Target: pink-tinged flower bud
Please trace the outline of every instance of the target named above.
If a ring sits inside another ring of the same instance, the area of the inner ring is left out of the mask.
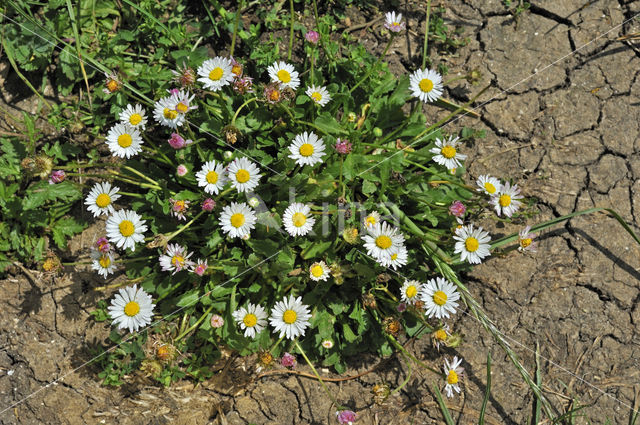
[[[174,95],[179,95],[180,91],[178,88],[168,89],[169,94],[173,96]]]
[[[457,200],[450,205],[449,209],[450,213],[456,217],[461,218],[459,217],[465,216],[464,215],[466,211],[466,206],[461,202]]]
[[[106,253],[110,252],[111,248],[111,247],[106,237],[101,237],[96,241],[95,245],[98,250],[102,253]]]
[[[51,173],[49,180],[49,184],[54,184],[59,183],[65,180],[66,175],[64,171],[62,170],[56,170]]]
[[[171,137],[168,141],[171,147],[177,150],[177,149],[181,149],[192,143],[192,141],[190,140],[186,140],[176,133],[171,133]]]
[[[294,356],[289,353],[284,353],[281,359],[281,365],[288,368],[295,368],[295,367],[297,363],[295,356]]]
[[[309,42],[313,44],[317,44],[319,40],[320,36],[320,35],[318,32],[311,30],[305,34],[305,39]]]
[[[188,172],[188,170],[186,166],[182,164],[179,164],[176,170],[177,175],[181,177],[186,175]]]
[[[403,302],[402,302],[397,305],[397,311],[401,313],[407,310],[407,304]]]
[[[350,142],[346,139],[342,139],[338,138],[335,146],[336,150],[341,154],[347,154],[351,152],[352,150],[352,143]]]
[[[200,260],[200,258],[194,267],[193,267],[192,271],[196,274],[200,276],[203,276],[208,267],[208,265],[207,260]]]
[[[202,209],[207,212],[211,212],[215,207],[216,203],[213,199],[209,198],[208,198],[204,200],[202,204]]]
[[[336,412],[337,418],[340,424],[343,425],[351,425],[357,420],[357,416],[355,412],[348,410],[344,410],[342,411]]]
[[[221,328],[224,324],[224,319],[220,316],[216,314],[213,314],[210,320],[211,326],[211,327],[216,328]]]

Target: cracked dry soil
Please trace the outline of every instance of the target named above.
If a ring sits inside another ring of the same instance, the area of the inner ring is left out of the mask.
[[[445,96],[461,103],[488,83],[492,86],[478,101],[481,120],[466,117],[449,125],[452,132],[466,126],[485,129],[487,137],[465,146],[470,181],[484,172],[517,182],[526,196],[535,198],[539,214],[522,223],[502,224],[488,214],[483,224],[496,238],[525,226],[594,206],[613,208],[638,231],[640,214],[640,47],[636,41],[617,38],[640,31],[638,19],[622,24],[640,12],[640,1],[591,0],[539,0],[515,21],[499,0],[444,1],[446,24],[463,28],[469,43],[445,61],[453,75],[479,68],[483,80],[467,92],[452,87]],[[0,407],[6,408],[61,376],[65,378],[0,415],[0,422],[8,424],[79,424],[83,423],[130,424],[335,424],[334,409],[317,382],[296,375],[273,375],[252,382],[253,359],[227,358],[214,378],[196,388],[188,381],[165,390],[138,376],[118,389],[100,387],[92,365],[64,375],[90,358],[91,347],[107,338],[107,324],[93,322],[88,313],[102,295],[92,290],[101,281],[92,273],[77,271],[52,280],[34,271],[35,282],[20,274],[3,281],[0,296]],[[613,219],[603,213],[578,217],[541,235],[538,254],[493,256],[466,277],[467,286],[496,324],[510,339],[512,346],[531,375],[535,369],[534,347],[540,347],[543,390],[560,413],[583,405],[575,424],[627,424],[640,387],[640,289],[640,249]],[[489,424],[523,424],[532,416],[533,397],[502,350],[472,316],[461,313],[452,326],[465,334],[465,342],[456,350],[445,349],[445,355],[464,357],[463,394],[447,402],[461,424],[476,423],[486,384],[486,353],[493,353],[492,388],[486,419]],[[398,386],[408,371],[402,360],[392,357],[371,373],[354,380],[327,384],[340,400],[359,413],[361,424],[443,423],[433,396],[433,374],[417,371],[407,386],[381,406],[373,406],[370,391],[375,383],[385,381]],[[408,18],[408,37],[398,38],[389,53],[391,69],[398,75],[420,67],[422,5],[410,2],[399,10]],[[441,360],[425,338],[409,346],[415,355],[439,368]],[[377,32],[363,30],[353,32],[370,50],[381,51],[385,41]],[[96,230],[90,228],[72,242],[69,257],[85,252]],[[372,356],[355,360],[347,376],[368,370],[380,361]],[[351,14],[352,26],[372,20],[374,13],[356,11]],[[434,119],[444,112],[427,106]]]

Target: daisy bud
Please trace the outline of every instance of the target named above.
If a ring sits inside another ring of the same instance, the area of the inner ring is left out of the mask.
[[[105,73],[105,84],[106,88],[102,91],[106,94],[113,93],[118,90],[122,87],[122,83],[119,79],[116,71],[112,71],[111,73]]]
[[[390,394],[390,389],[389,385],[385,383],[377,384],[372,388],[373,399],[375,403],[379,405],[383,404],[386,401]]]
[[[164,362],[168,362],[172,360],[176,353],[176,349],[171,344],[167,343],[159,343],[156,350],[156,355],[157,359]]]
[[[342,410],[344,411],[340,411],[336,412],[337,417],[339,424],[344,425],[351,425],[357,420],[357,416],[355,412],[348,410]]]
[[[227,143],[234,144],[240,139],[241,139],[241,132],[235,127],[231,125],[227,125],[229,126],[225,126],[222,130],[222,134],[223,133],[227,142]]]
[[[144,359],[140,367],[142,372],[149,376],[159,377],[162,372],[163,368],[162,364],[157,360],[152,360]]]
[[[171,137],[168,141],[171,147],[177,150],[177,149],[181,149],[192,143],[192,141],[190,140],[186,140],[176,133],[171,133]]]
[[[380,137],[383,135],[383,131],[379,127],[375,127],[373,130],[373,132],[374,136],[379,138]]]
[[[318,43],[320,36],[320,34],[318,32],[311,30],[305,34],[305,38],[309,43],[314,44],[314,45]]]
[[[196,74],[194,70],[183,63],[182,67],[178,67],[177,71],[172,70],[174,77],[173,81],[180,85],[181,87],[185,88],[190,87],[194,85],[196,80]]]
[[[248,204],[254,209],[258,207],[259,203],[259,201],[257,197],[253,197],[248,200]]]
[[[243,65],[238,62],[232,57],[230,57],[231,65],[231,71],[233,75],[234,73],[235,78],[239,78],[242,76],[243,72]]]
[[[383,321],[383,328],[385,332],[392,336],[397,337],[401,329],[401,325],[399,321],[393,317],[386,317]]]
[[[186,175],[188,172],[188,170],[186,166],[182,164],[179,164],[176,170],[177,175],[181,177]]]
[[[372,294],[368,293],[367,293],[362,296],[362,302],[363,306],[370,309],[374,309],[377,308],[377,303],[375,298]]]
[[[260,366],[263,367],[270,367],[273,363],[273,359],[274,361],[273,355],[268,351],[264,351],[260,353],[258,357]]]
[[[253,92],[253,84],[252,77],[244,76],[239,78],[234,79],[233,84],[233,89],[239,94],[243,95],[247,93]]]
[[[47,177],[52,170],[53,164],[53,159],[45,155],[39,155],[35,157],[35,167],[34,172],[38,174],[42,178]]]
[[[295,357],[289,353],[284,353],[284,354],[281,359],[281,365],[288,368],[292,369],[296,367],[297,361]]]
[[[334,344],[332,340],[326,339],[328,340],[323,340],[321,344],[325,349],[329,349],[333,348]]]
[[[466,206],[461,202],[457,200],[451,204],[449,208],[449,212],[456,217],[461,218],[459,217],[465,216],[464,215],[466,211]]]
[[[335,146],[336,150],[341,154],[347,154],[351,152],[352,150],[352,143],[350,142],[346,139],[342,139],[338,138]]]
[[[405,311],[406,311],[407,307],[406,303],[402,302],[400,303],[399,303],[397,307],[397,311],[401,313]]]
[[[51,252],[50,252],[46,260],[43,262],[42,267],[45,272],[49,273],[53,273],[61,269],[62,267],[61,263],[57,256]]]
[[[225,151],[223,154],[223,156],[225,160],[229,160],[233,158],[233,152],[229,151]]]
[[[110,252],[111,248],[111,246],[108,241],[106,237],[101,237],[96,241],[95,245],[98,250],[102,253],[106,253]]]
[[[207,212],[211,212],[215,207],[216,203],[213,199],[209,198],[208,198],[204,200],[202,204],[202,209]]]
[[[213,314],[210,320],[211,327],[214,328],[221,328],[224,324],[224,319],[220,316],[216,314]]]
[[[357,115],[353,112],[349,112],[349,115],[348,113],[347,118],[348,122],[352,123],[356,121],[357,117]]]
[[[198,260],[198,261],[194,267],[193,266],[192,272],[200,276],[204,276],[203,275],[206,271],[208,267],[207,260]]]
[[[65,180],[66,175],[64,171],[62,170],[56,170],[51,173],[49,180],[49,184],[54,184],[59,183]]]

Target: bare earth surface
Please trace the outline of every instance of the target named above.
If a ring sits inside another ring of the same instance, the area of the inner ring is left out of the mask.
[[[492,86],[479,100],[481,119],[464,118],[448,126],[451,132],[465,126],[486,129],[487,137],[463,148],[468,157],[469,181],[486,172],[519,183],[525,196],[536,198],[539,214],[522,223],[503,225],[487,214],[483,224],[495,238],[545,220],[595,206],[615,209],[639,232],[640,212],[640,42],[616,40],[623,35],[640,32],[639,19],[620,25],[640,12],[640,1],[587,0],[542,0],[514,21],[500,0],[445,1],[447,25],[462,27],[469,43],[446,61],[452,75],[480,69],[483,80],[466,92],[462,82],[444,95],[460,103],[491,82]],[[64,276],[53,279],[33,270],[33,281],[20,272],[1,283],[0,300],[0,422],[8,424],[115,424],[336,424],[335,410],[317,382],[298,375],[275,374],[256,379],[254,358],[225,358],[215,378],[196,387],[188,381],[165,390],[137,375],[119,389],[101,387],[94,365],[66,374],[91,358],[91,348],[108,336],[108,324],[94,322],[88,312],[106,295],[93,289],[104,284],[93,272],[68,270]],[[559,413],[584,405],[576,424],[627,424],[640,387],[640,248],[609,215],[597,214],[579,217],[542,234],[537,255],[522,255],[516,252],[490,258],[465,279],[469,289],[507,338],[532,376],[535,369],[534,349],[539,346],[544,391]],[[523,424],[533,415],[533,396],[505,354],[473,317],[462,312],[452,326],[466,336],[458,350],[445,349],[445,355],[464,358],[463,394],[447,402],[459,424],[476,423],[486,384],[486,355],[493,352],[492,387],[487,424]],[[376,370],[357,379],[327,384],[336,397],[360,415],[359,424],[443,423],[433,395],[434,382],[442,388],[439,378],[429,371],[414,371],[409,384],[380,407],[372,403],[371,390],[378,381],[398,386],[406,377],[407,365],[400,357],[387,360]],[[391,68],[398,75],[419,68],[423,7],[411,3],[407,8],[409,35],[398,39],[389,53]],[[440,369],[442,358],[425,338],[409,345],[414,355]],[[373,29],[353,32],[370,50],[381,51],[386,41],[379,33],[380,22]],[[86,255],[95,233],[95,226],[73,240],[67,258]],[[380,360],[373,356],[354,360],[347,376],[371,370]],[[350,25],[359,25],[377,17],[353,11]],[[64,379],[45,389],[47,384],[64,375]],[[14,407],[9,407],[39,390],[36,394]],[[330,371],[320,371],[326,376],[339,377]],[[444,113],[429,106],[428,113]]]

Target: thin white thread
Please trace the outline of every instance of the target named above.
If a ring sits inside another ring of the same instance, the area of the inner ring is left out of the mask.
[[[185,122],[199,130],[201,132],[210,136],[216,140],[221,142],[236,151],[251,159],[259,164],[263,167],[280,176],[284,175],[264,164],[255,158],[249,155],[242,150],[236,147],[215,135],[201,128],[201,127],[185,118]],[[30,32],[53,46],[62,52],[64,50],[56,44],[44,37],[5,15],[0,12],[0,16],[18,25],[22,28]],[[92,64],[69,52],[66,52],[77,60],[99,72],[105,72]],[[153,107],[149,102],[146,106]]]
[[[470,111],[475,111],[497,98],[499,96],[506,93],[512,89],[537,75],[559,62],[574,54],[585,47],[601,38],[611,32],[636,18],[640,13],[638,13],[620,24],[601,34],[595,38],[583,45],[541,69],[537,71],[515,84],[495,95],[493,97],[472,109]],[[432,134],[433,134],[438,130],[434,130],[400,150],[381,160],[367,169],[358,174],[357,177],[358,177],[383,163],[417,143],[423,140]],[[455,122],[469,114],[467,111],[454,119],[446,123],[439,128],[443,128]]]
[[[178,309],[158,320],[148,325],[139,332],[135,334],[129,334],[126,339],[108,349],[77,367],[69,371],[60,377],[43,386],[27,396],[17,401],[11,405],[0,411],[0,415],[14,407],[21,404],[32,397],[51,386],[56,384],[61,381],[67,376],[72,374],[108,353],[114,350],[131,339],[138,334],[144,332],[160,323],[161,323],[186,308],[195,304],[184,306]],[[253,266],[232,277],[220,285],[216,286],[216,288],[221,287],[241,276],[264,263],[280,253],[282,249],[280,250]],[[198,298],[196,302],[206,296],[210,295],[213,289],[208,291]]]
[[[548,358],[536,352],[522,343],[506,335],[500,330],[497,327],[494,320],[490,319],[490,322],[502,338],[509,340],[524,349],[545,360],[559,369],[568,374],[592,388],[605,395],[625,407],[629,408],[634,413],[640,412],[636,410],[630,405],[629,405],[584,379]],[[459,311],[468,316],[476,320],[480,325],[484,327],[482,323],[478,318],[464,310],[460,309]],[[409,279],[397,271],[388,267],[382,266],[408,281]],[[375,258],[364,252],[358,249],[357,250],[358,252],[375,261]]]

